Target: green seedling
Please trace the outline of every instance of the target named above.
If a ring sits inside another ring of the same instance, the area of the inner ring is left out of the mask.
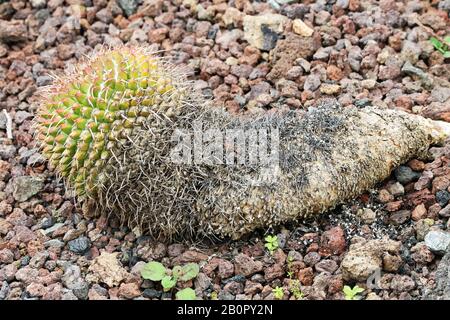
[[[275,299],[280,300],[283,298],[284,294],[283,288],[278,286],[273,289],[272,290],[273,295]]]
[[[300,284],[299,280],[290,280],[289,287],[290,292],[292,293],[296,300],[302,300],[304,295],[303,294],[300,288]]]
[[[160,262],[152,261],[145,265],[141,271],[141,276],[145,279],[153,281],[161,281],[161,285],[165,293],[169,291],[176,286],[177,282],[180,281],[185,282],[195,278],[199,272],[199,268],[198,264],[194,263],[189,263],[183,266],[175,266],[172,270],[168,269],[162,264]],[[195,291],[190,288],[186,288],[177,292],[177,300],[179,295],[181,300],[194,300],[187,298],[191,297],[193,292],[195,300]],[[186,289],[192,290],[192,292],[190,291]]]
[[[266,244],[265,242],[265,247],[269,250],[270,254],[274,254],[273,253],[278,247],[278,240],[276,235],[274,236],[269,235],[265,237]]]
[[[442,53],[442,55],[446,58],[450,58],[450,36],[446,36],[444,39],[444,41],[442,41],[434,37],[430,38],[430,40],[429,40],[438,51]]]
[[[358,294],[361,293],[365,290],[357,285],[352,288],[348,286],[344,286],[343,290],[345,297],[346,300],[358,300],[362,297]]]

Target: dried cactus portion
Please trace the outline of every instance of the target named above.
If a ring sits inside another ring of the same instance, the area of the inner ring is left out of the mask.
[[[101,50],[64,76],[56,79],[52,86],[47,87],[42,104],[38,111],[37,126],[38,139],[43,143],[43,153],[57,170],[76,191],[79,196],[93,196],[98,188],[98,180],[107,160],[114,155],[118,143],[125,141],[133,128],[142,126],[151,113],[162,113],[169,117],[173,116],[175,109],[180,107],[183,96],[183,90],[178,84],[178,90],[173,90],[178,79],[164,63],[156,58],[145,47],[133,48],[124,46],[113,50],[106,49]]]

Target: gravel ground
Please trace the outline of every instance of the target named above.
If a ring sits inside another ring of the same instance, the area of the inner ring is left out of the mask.
[[[344,299],[343,285],[357,285],[365,289],[360,295],[362,299],[450,299],[449,263],[450,259],[450,145],[432,149],[429,159],[413,160],[398,169],[374,190],[316,220],[253,234],[239,241],[162,244],[133,232],[115,220],[85,218],[76,200],[57,179],[37,150],[30,127],[39,100],[37,89],[52,82],[51,74],[58,74],[98,46],[126,43],[147,43],[177,64],[186,65],[197,88],[233,113],[260,112],[275,108],[306,109],[324,98],[337,99],[342,105],[375,106],[401,109],[435,119],[450,121],[450,64],[427,40],[432,36],[443,37],[450,34],[449,14],[450,1],[330,0],[313,1],[185,0],[0,0],[0,299],[173,299],[173,293],[163,291],[159,283],[141,279],[140,270],[147,261],[156,260],[167,266],[192,262],[200,264],[200,273],[194,281],[179,283],[179,287],[193,287],[199,299],[274,299],[273,288],[283,287],[285,299],[295,299],[291,279],[297,279],[304,299]],[[263,247],[265,234],[277,235],[279,248],[271,254]],[[378,271],[375,287],[365,281]]]

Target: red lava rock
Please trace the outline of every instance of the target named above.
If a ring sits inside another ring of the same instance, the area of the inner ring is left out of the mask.
[[[12,224],[11,224],[7,221],[4,219],[0,218],[0,235],[6,235],[12,228]]]
[[[181,255],[173,259],[173,263],[176,264],[183,264],[191,262],[195,262],[196,263],[207,260],[209,256],[205,254],[197,251],[189,250],[187,251],[186,251]]]
[[[313,284],[314,277],[314,273],[312,268],[310,267],[302,269],[298,272],[298,278],[302,285],[309,286]]]
[[[262,262],[258,261],[256,261],[252,258],[244,254],[238,254],[235,258],[234,264],[235,268],[235,274],[241,274],[245,276],[249,276],[262,271],[263,270],[263,266]]]
[[[10,250],[6,249],[2,249],[1,251],[0,249],[0,263],[3,264],[8,264],[13,262],[14,260],[14,255]]]
[[[413,105],[413,103],[412,98],[406,95],[402,95],[394,99],[394,101],[396,106],[399,108],[407,110],[411,110],[411,109]]]
[[[55,284],[51,284],[46,287],[44,293],[42,297],[43,300],[60,300],[62,295],[62,291],[63,289],[61,284],[59,283],[53,283]]]
[[[428,208],[427,218],[429,218],[433,219],[433,220],[437,218],[441,210],[443,210],[441,206],[437,203],[436,203],[432,205]]]
[[[397,201],[394,201],[387,203],[385,209],[390,212],[392,212],[396,211],[400,209],[403,203],[403,201],[401,200]]]
[[[327,231],[325,231],[322,235],[320,244],[322,248],[325,248],[330,250],[332,254],[338,255],[344,252],[346,248],[345,236],[344,232],[341,227],[337,226],[338,227],[334,227]]]
[[[342,292],[344,286],[344,282],[343,281],[342,276],[338,275],[337,276],[333,276],[330,280],[328,286],[328,292],[329,294],[333,294]]]
[[[281,277],[285,274],[284,267],[284,266],[279,264],[275,264],[271,266],[266,268],[264,271],[264,278],[269,282],[277,278]]]
[[[447,176],[438,176],[434,178],[432,182],[432,191],[431,191],[433,194],[441,190],[446,190],[450,185],[450,178]]]
[[[416,207],[413,211],[412,210],[411,217],[414,221],[419,221],[417,220],[423,219],[427,217],[427,210],[424,204],[421,204],[417,206]]]
[[[45,291],[45,286],[42,284],[33,282],[26,287],[26,291],[32,296],[36,297],[40,297],[44,295]]]
[[[327,77],[331,80],[337,81],[341,80],[344,76],[343,72],[341,69],[334,65],[329,65],[327,68]]]
[[[137,297],[141,295],[141,292],[138,284],[133,282],[134,283],[122,283],[119,288],[118,292],[118,296],[122,298],[128,299],[132,299]]]
[[[244,289],[244,285],[241,283],[234,281],[230,281],[232,282],[228,282],[224,287],[223,290],[232,294],[235,295],[242,293]]]
[[[182,254],[185,250],[185,246],[183,244],[175,243],[177,244],[172,244],[167,247],[167,252],[170,257],[176,257]]]
[[[210,278],[214,278],[214,271],[217,270],[217,276],[221,278],[221,279],[225,279],[231,277],[234,273],[234,265],[230,262],[224,259],[223,259],[215,257],[208,261],[208,262],[202,269],[205,274]]]
[[[21,42],[27,40],[28,33],[26,24],[21,20],[12,20],[10,21],[0,20],[0,40],[6,43]]]
[[[262,256],[265,254],[265,250],[264,245],[262,242],[259,242],[253,245],[244,246],[242,249],[242,253],[243,253],[251,257],[257,257]]]
[[[418,180],[414,185],[414,189],[418,191],[429,187],[434,175],[433,175],[432,171],[426,170],[422,172],[422,174]]]
[[[390,223],[394,224],[395,225],[400,225],[406,222],[410,219],[411,215],[411,211],[407,210],[399,210],[401,211],[397,211],[391,214],[389,218]]]
[[[429,263],[433,261],[435,256],[434,255],[428,248],[425,244],[424,242],[420,242],[413,247],[411,249],[411,258],[417,263],[424,265]]]
[[[416,206],[420,204],[420,203],[424,203],[426,206],[430,206],[435,203],[435,195],[431,194],[429,189],[422,189],[422,190],[411,193],[406,196],[408,204],[408,205],[412,206]]]
[[[246,281],[244,291],[245,294],[254,295],[254,294],[259,293],[263,290],[263,287],[260,283],[251,281],[247,280],[249,281]]]
[[[31,241],[32,240],[36,239],[36,235],[28,228],[24,226],[18,226],[14,227],[15,234],[11,240],[10,239],[10,243],[14,244],[27,243]]]
[[[149,39],[151,43],[159,43],[163,41],[166,37],[169,31],[169,29],[165,28],[159,28],[157,29],[151,30],[148,35]]]
[[[17,271],[17,267],[15,263],[10,263],[12,264],[5,265],[4,267],[0,268],[0,281],[5,281],[9,282],[13,281],[16,275]]]

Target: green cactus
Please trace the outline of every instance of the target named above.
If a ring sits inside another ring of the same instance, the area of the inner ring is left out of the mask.
[[[104,50],[99,52],[71,73],[58,79],[49,89],[39,110],[37,123],[38,139],[43,143],[43,153],[57,170],[76,191],[80,197],[95,195],[99,176],[107,160],[111,157],[118,141],[126,139],[133,127],[141,125],[152,111],[170,113],[170,105],[164,102],[163,95],[171,94],[172,107],[180,104],[182,91],[178,91],[176,95],[172,93],[174,80],[161,65],[161,61],[148,54],[144,48],[132,48],[123,46],[115,50]]]

